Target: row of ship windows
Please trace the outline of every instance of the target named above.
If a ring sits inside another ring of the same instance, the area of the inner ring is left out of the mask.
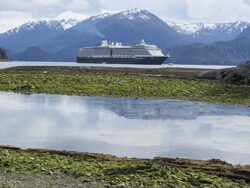
[[[143,53],[91,53],[81,52],[78,54],[88,56],[121,56],[121,55],[125,56],[129,56],[142,55],[149,55],[151,54],[147,52]]]
[[[95,55],[91,57],[130,57],[133,55],[111,55],[113,56],[107,55]]]

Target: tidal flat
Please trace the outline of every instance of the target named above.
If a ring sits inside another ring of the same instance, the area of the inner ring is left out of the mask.
[[[250,87],[246,85],[236,85],[206,80],[198,80],[199,75],[209,70],[181,69],[171,69],[171,68],[159,70],[138,70],[123,68],[115,69],[117,68],[69,67],[18,67],[2,70],[0,72],[0,90],[5,91],[11,91],[23,93],[41,93],[54,94],[73,95],[94,96],[117,97],[146,98],[152,98],[188,100],[192,101],[225,104],[250,105]]]
[[[33,149],[23,150],[19,148],[2,146],[0,148],[0,187],[14,187],[21,185],[24,187],[31,187],[34,185],[42,187],[146,187],[250,187],[250,170],[249,165],[242,166],[238,165],[231,165],[221,160],[213,159],[206,161],[182,159],[159,158],[149,159],[125,158],[120,158],[110,155],[87,153]],[[250,87],[246,85],[236,85],[208,80],[200,80],[199,75],[209,70],[179,69],[143,70],[101,68],[57,67],[19,67],[0,70],[0,90],[5,91],[11,91],[29,94],[38,93],[71,95],[139,98],[176,99],[221,104],[246,105],[250,106]]]
[[[123,158],[119,158],[114,156],[101,154],[62,151],[35,149],[29,149],[23,150],[19,148],[4,146],[0,146],[0,186],[5,187],[14,187],[20,185],[26,187],[30,187],[35,184],[41,187],[58,187],[62,186],[71,187],[136,187],[140,186],[143,187],[250,187],[249,182],[250,178],[249,174],[250,166],[234,166],[222,161],[214,159],[207,161],[180,159],[159,158],[149,159]]]

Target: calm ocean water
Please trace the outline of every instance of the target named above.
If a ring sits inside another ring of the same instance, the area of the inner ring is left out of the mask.
[[[123,67],[142,68],[164,68],[168,67],[181,68],[192,68],[211,69],[218,69],[234,67],[235,66],[227,66],[209,65],[171,65],[167,64],[159,65],[126,65],[116,64],[118,65],[112,64],[82,64],[74,62],[40,62],[18,61],[14,61],[12,62],[0,62],[0,69],[19,66],[87,66],[106,67]]]
[[[115,98],[106,98],[73,96],[51,95],[29,95],[17,94],[9,92],[0,92],[0,145],[12,145],[24,148],[45,148],[63,150],[72,150],[76,151],[106,153],[121,156],[151,158],[157,156],[191,158],[194,159],[205,159],[218,158],[234,164],[250,164],[250,107],[244,106],[236,106],[214,105],[201,103],[170,100],[131,99]]]

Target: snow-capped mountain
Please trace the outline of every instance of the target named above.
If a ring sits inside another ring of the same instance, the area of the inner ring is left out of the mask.
[[[245,22],[239,21],[240,22],[217,24],[201,24],[179,25],[179,32],[184,32],[188,36],[193,38],[200,43],[196,43],[185,45],[177,46],[168,50],[172,57],[168,59],[173,63],[180,64],[201,64],[232,65],[238,65],[244,63],[250,59],[250,26],[249,22]],[[209,44],[201,44],[201,41],[206,42],[216,41],[215,43]]]
[[[11,35],[15,33],[21,32],[26,30],[27,31],[31,31],[40,27],[46,27],[51,29],[52,30],[60,31],[62,30],[66,30],[74,26],[78,23],[88,18],[88,16],[70,11],[67,11],[60,14],[54,18],[53,19],[49,19],[49,18],[26,22],[26,23],[22,25],[10,30],[4,33]]]
[[[98,36],[102,38],[107,38],[115,42],[121,42],[127,44],[135,43],[139,41],[143,38],[150,43],[154,43],[160,47],[171,46],[177,44],[182,44],[184,40],[175,30],[167,26],[164,21],[163,21],[155,15],[146,10],[136,9],[131,10],[118,12],[105,12],[89,18],[78,24],[70,29],[78,32],[87,31],[93,34],[94,33]]]
[[[72,19],[80,21],[84,20],[89,17],[89,16],[82,14],[70,11],[66,11],[62,13],[55,17],[54,20],[68,20]]]
[[[238,37],[239,38],[245,37],[249,37],[250,35],[250,27],[246,28]]]
[[[101,13],[100,13],[96,15],[94,15],[86,19],[86,21],[91,22],[98,22],[100,20],[106,18],[104,17],[109,17],[120,12],[116,11],[112,11],[102,10]]]
[[[122,12],[116,11],[110,11],[102,10],[101,13],[90,17],[86,19],[86,22],[91,23],[96,23],[106,18],[113,17],[120,20],[132,20],[130,21],[137,20],[150,20],[152,16],[153,15],[149,12],[148,11],[136,8],[131,10],[125,11],[120,11]]]
[[[44,28],[51,29],[53,31],[58,31],[63,30],[63,27],[60,21],[54,20],[39,20],[37,21],[31,21],[24,24],[20,26],[10,30],[5,33],[7,35],[13,35],[18,33],[21,32],[31,31],[36,30],[40,28]]]
[[[250,22],[240,21],[228,23],[186,23],[182,24],[169,21],[166,21],[167,25],[172,28],[176,30],[178,33],[182,34],[191,40],[195,42],[208,43],[210,43],[218,41],[226,41],[231,40],[238,36],[243,30],[250,26]]]
[[[52,21],[55,20],[59,22],[62,26],[64,30],[68,29],[74,26],[80,22],[84,20],[89,17],[89,16],[70,11],[65,11],[67,12],[64,12],[58,15],[56,18],[52,19]]]
[[[119,18],[121,19],[136,20],[136,19],[139,20],[137,19],[144,20],[150,20],[152,17],[152,13],[149,12],[145,10],[143,10],[137,8],[135,9],[130,10],[126,11],[125,11],[118,13]]]
[[[228,23],[184,23],[184,24],[167,21],[167,25],[175,29],[177,32],[190,35],[199,33],[201,31],[205,31],[203,30],[210,31],[217,30],[226,31],[229,33],[234,31],[238,31],[241,32],[249,26],[250,26],[250,23],[248,22],[240,21]]]
[[[21,26],[4,33],[0,34],[0,46],[12,52],[18,60],[23,60],[29,58],[29,60],[40,60],[75,61],[75,55],[80,47],[96,45],[104,38],[110,39],[113,42],[120,42],[124,44],[134,44],[143,39],[150,44],[155,44],[165,52],[170,51],[173,63],[209,63],[220,64],[219,61],[223,64],[226,60],[227,63],[232,63],[232,57],[228,55],[228,49],[231,49],[230,54],[236,57],[233,61],[234,64],[243,60],[239,49],[244,49],[244,58],[248,57],[249,47],[249,40],[241,39],[237,39],[241,34],[250,39],[250,23],[246,22],[240,22],[216,24],[199,23],[191,24],[179,24],[172,22],[165,22],[155,15],[145,10],[137,9],[132,10],[117,12],[103,11],[99,14],[86,18],[87,16],[76,13],[66,12],[53,19],[48,19],[28,22]],[[211,43],[216,41],[229,41],[227,42],[218,42],[210,45],[198,44],[193,44],[198,42],[203,43]],[[182,44],[192,44],[187,46]],[[222,62],[227,56],[227,59]]]
[[[73,19],[61,19],[63,20],[58,20],[58,23],[59,21],[64,30],[66,30],[74,26],[80,22],[79,20]]]
[[[20,52],[27,48],[27,47],[32,46],[38,45],[40,42],[45,40],[52,36],[57,35],[62,32],[74,26],[85,19],[86,19],[86,16],[81,14],[74,13],[69,11],[67,11],[57,16],[56,18],[52,19],[45,19],[33,21],[28,22],[20,26],[10,30],[4,33],[0,34],[0,45],[14,52]]]
[[[10,30],[4,33],[0,34],[0,45],[14,52],[20,52],[27,48],[27,47],[36,45],[40,43],[40,42],[53,35],[59,34],[60,32],[64,31],[64,29],[61,23],[61,22],[54,20],[40,20],[36,21],[28,22],[20,26]]]
[[[74,26],[82,20],[78,20],[73,18],[68,18],[70,19],[45,19],[41,20],[33,21],[26,22],[26,23],[20,26],[10,30],[6,32],[7,35],[11,35],[19,32],[26,31],[31,31],[36,29],[42,27],[50,28],[52,30],[59,31],[68,29]]]

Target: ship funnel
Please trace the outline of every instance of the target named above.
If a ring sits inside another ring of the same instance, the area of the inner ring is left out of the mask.
[[[109,40],[102,40],[102,44],[101,45],[102,47],[109,46]]]
[[[145,45],[146,44],[144,39],[143,38],[140,42],[140,44]]]

